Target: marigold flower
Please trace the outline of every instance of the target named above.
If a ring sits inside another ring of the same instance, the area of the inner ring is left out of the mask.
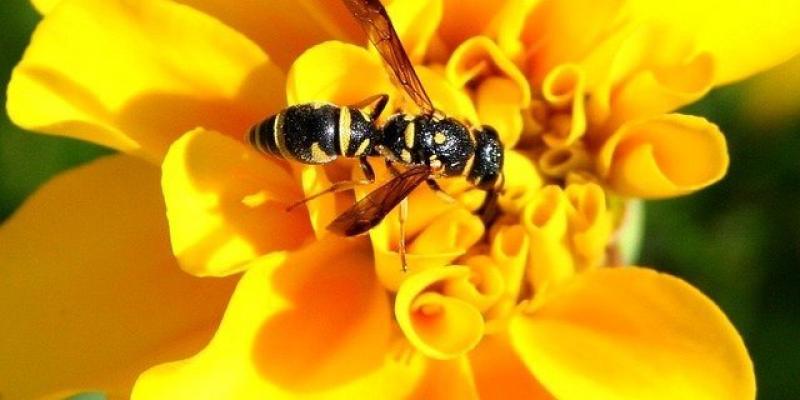
[[[303,166],[263,157],[241,140],[250,125],[288,105],[319,100],[349,105],[379,92],[391,95],[391,109],[411,109],[341,4],[321,1],[227,2],[212,0],[35,0],[45,16],[9,84],[8,114],[23,128],[95,141],[123,152],[63,175],[39,191],[0,231],[0,262],[16,267],[0,285],[0,313],[10,317],[0,352],[32,364],[0,363],[1,392],[14,398],[41,395],[47,391],[97,388],[125,398],[133,386],[133,399],[322,397],[443,398],[754,398],[753,368],[739,334],[713,302],[682,280],[639,267],[623,267],[619,240],[629,221],[629,198],[666,198],[692,192],[720,180],[728,166],[724,135],[706,119],[670,112],[703,96],[712,86],[736,80],[790,58],[799,44],[776,39],[799,32],[797,20],[787,21],[784,3],[672,2],[662,5],[644,1],[505,1],[419,0],[390,2],[389,13],[436,107],[471,124],[488,123],[498,130],[506,147],[506,189],[499,200],[502,216],[488,229],[472,212],[483,196],[456,178],[440,182],[457,203],[445,203],[424,187],[410,195],[408,274],[401,272],[397,254],[398,222],[389,216],[365,238],[347,239],[329,235],[323,227],[354,200],[350,192],[319,198],[288,214],[285,206],[354,174],[354,164],[346,160],[325,166]],[[192,279],[179,273],[176,264],[192,275],[222,277],[244,272],[216,329],[232,279]],[[375,187],[357,188],[357,199]],[[86,327],[97,327],[100,345]]]

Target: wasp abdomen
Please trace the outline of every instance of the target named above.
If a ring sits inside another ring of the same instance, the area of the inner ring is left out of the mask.
[[[248,134],[249,143],[262,152],[286,159],[293,160],[308,164],[325,164],[335,160],[338,156],[353,157],[368,155],[372,148],[369,138],[374,137],[374,129],[371,123],[363,113],[357,109],[321,103],[310,103],[292,106],[252,127]]]

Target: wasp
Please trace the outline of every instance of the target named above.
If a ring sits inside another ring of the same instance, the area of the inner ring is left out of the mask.
[[[391,78],[411,98],[421,111],[418,115],[399,113],[392,116],[381,126],[377,120],[388,102],[388,94],[375,95],[357,104],[344,106],[325,103],[310,103],[291,106],[253,126],[247,134],[247,141],[259,151],[276,157],[308,164],[327,164],[340,157],[358,158],[365,180],[336,182],[329,188],[294,204],[291,208],[321,195],[351,189],[355,186],[374,182],[375,174],[369,162],[369,157],[382,157],[394,177],[356,203],[330,223],[327,228],[337,234],[352,236],[364,233],[378,224],[391,211],[400,204],[400,235],[399,252],[403,271],[408,270],[405,255],[405,223],[408,213],[407,196],[424,181],[433,190],[447,197],[436,182],[438,178],[463,177],[476,188],[488,192],[478,212],[486,222],[494,218],[497,195],[503,184],[504,148],[495,129],[485,125],[473,129],[456,119],[448,117],[435,109],[412,65],[386,12],[379,0],[342,0],[364,31],[384,61]]]

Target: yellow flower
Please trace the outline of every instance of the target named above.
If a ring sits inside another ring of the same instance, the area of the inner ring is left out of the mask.
[[[356,25],[337,1],[239,1],[236,6],[217,0],[41,0],[34,3],[45,15],[9,85],[8,114],[23,128],[95,141],[124,152],[60,176],[33,196],[0,231],[0,264],[9,268],[0,285],[0,314],[5,315],[0,352],[14,361],[0,364],[0,393],[13,398],[91,387],[126,397],[138,372],[168,360],[187,359],[150,368],[136,382],[133,398],[411,397],[418,398],[520,397],[541,398],[754,398],[753,370],[742,341],[720,310],[697,290],[678,279],[637,267],[606,268],[618,261],[606,251],[626,222],[622,197],[658,198],[689,193],[721,179],[728,163],[724,140],[717,127],[701,118],[668,113],[701,97],[714,85],[738,79],[792,57],[798,45],[781,39],[800,30],[781,1],[759,3],[610,1],[505,1],[421,0],[392,2],[389,12],[436,106],[459,119],[496,126],[507,148],[506,191],[499,201],[504,215],[488,230],[471,212],[481,197],[456,179],[441,183],[460,202],[448,205],[423,188],[411,195],[409,274],[401,273],[396,250],[398,223],[391,216],[362,240],[327,236],[323,226],[354,200],[347,194],[320,198],[289,214],[285,206],[353,173],[347,160],[324,167],[297,166],[262,157],[240,141],[250,125],[289,104],[317,100],[348,104],[378,93],[390,93],[393,108],[410,108],[391,84],[377,55],[364,47]],[[231,279],[188,279],[175,264],[197,276],[227,276],[245,270],[217,330],[215,326],[231,288]]]

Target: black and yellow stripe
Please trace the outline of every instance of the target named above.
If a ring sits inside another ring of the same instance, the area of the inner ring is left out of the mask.
[[[349,157],[356,157],[372,154],[372,143],[376,135],[376,128],[359,109],[348,107],[341,107],[323,103],[310,103],[292,106],[252,127],[247,136],[248,143],[259,151],[276,157],[308,164],[326,164],[340,156]]]

